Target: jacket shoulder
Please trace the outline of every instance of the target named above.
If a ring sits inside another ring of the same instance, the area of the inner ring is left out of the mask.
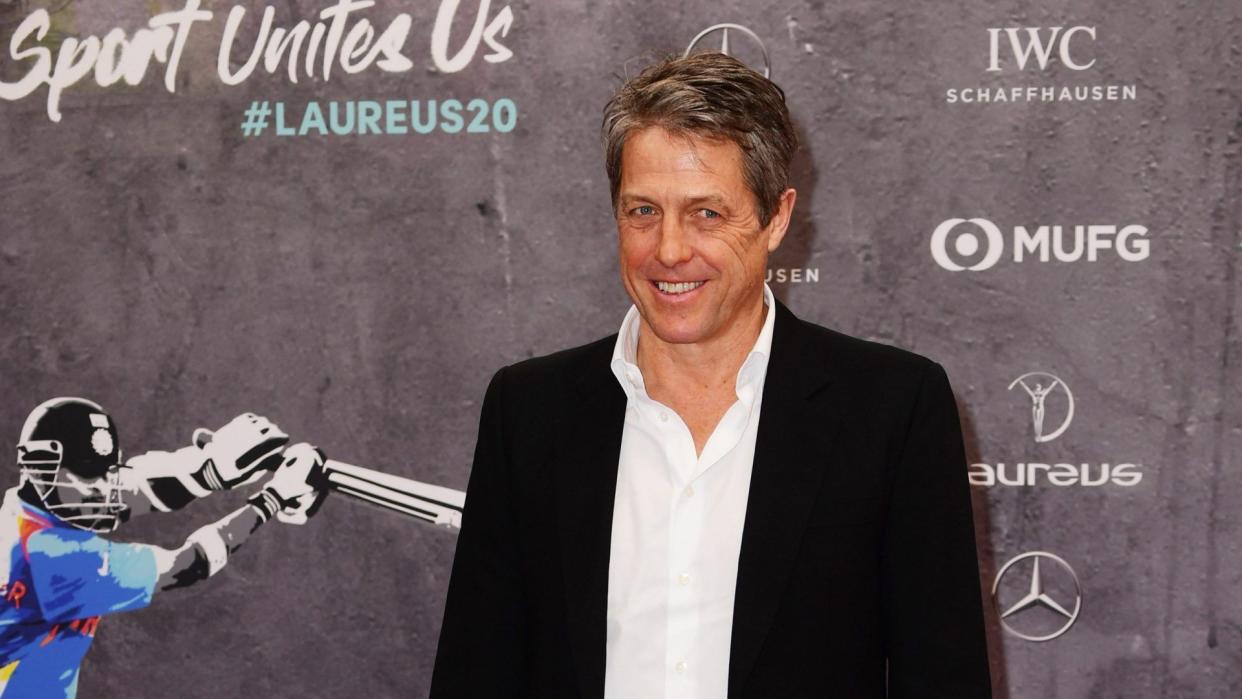
[[[798,319],[803,334],[817,350],[817,354],[825,357],[838,374],[844,374],[856,377],[883,378],[901,381],[919,381],[927,372],[941,370],[934,360],[912,351],[875,341],[855,337],[802,319]]]
[[[577,412],[594,409],[595,401],[590,399],[610,395],[604,392],[610,387],[620,394],[622,390],[612,373],[609,362],[615,342],[615,335],[588,344],[525,360],[503,367],[493,377],[484,401],[483,420],[487,422],[490,402],[493,418],[503,424],[512,453],[537,453],[553,442],[557,427]]]
[[[503,373],[506,387],[520,393],[533,391],[554,393],[571,388],[576,384],[592,379],[598,380],[602,375],[611,378],[610,359],[618,336],[614,334],[587,344],[520,361],[505,367],[498,373]]]

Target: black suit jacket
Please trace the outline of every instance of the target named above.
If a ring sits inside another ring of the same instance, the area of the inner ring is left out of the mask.
[[[778,302],[740,553],[729,667],[729,698],[990,697],[990,687],[967,472],[956,406],[942,367],[907,351],[858,340],[800,320]],[[604,688],[607,590],[612,516],[626,398],[609,366],[616,335],[588,345],[513,365],[498,372],[487,390],[432,683],[431,697],[602,697]]]

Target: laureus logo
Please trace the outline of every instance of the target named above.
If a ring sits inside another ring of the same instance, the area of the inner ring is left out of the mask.
[[[1067,384],[1060,378],[1045,372],[1030,372],[1020,376],[1009,384],[1008,390],[1012,391],[1019,386],[1030,400],[1030,411],[1035,443],[1051,442],[1063,434],[1069,428],[1074,416],[1074,397]]]
[[[688,56],[702,45],[707,44],[709,39],[714,40],[719,35],[719,52],[736,58],[752,67],[757,67],[756,59],[761,61],[763,75],[767,78],[771,79],[771,65],[769,55],[764,43],[756,33],[742,25],[730,23],[719,23],[711,26],[698,33],[691,41],[682,56]],[[733,40],[738,38],[742,39],[741,46],[737,45]]]
[[[1113,486],[1130,487],[1139,484],[1143,477],[1141,465],[1123,460],[1098,462],[1081,460],[1058,455],[1052,449],[1040,449],[1034,456],[1013,461],[971,463],[969,469],[969,480],[974,485],[986,487],[1003,486],[1035,486],[1045,484],[1061,487],[1079,486],[1086,487]],[[1046,444],[1058,439],[1068,430],[1075,417],[1075,396],[1063,378],[1047,372],[1035,371],[1022,374],[1008,384],[1008,389],[1020,403],[1028,416],[1032,438],[1035,444]]]
[[[1094,462],[1068,458],[1042,448],[1035,458],[1022,458],[1015,461],[970,463],[970,483],[988,488],[1000,485],[1024,487],[1045,484],[1067,487],[1074,485],[1091,488],[1107,485],[1119,485],[1126,488],[1139,484],[1143,478],[1143,467],[1139,464],[1121,461]],[[1074,419],[1074,394],[1062,378],[1046,371],[1029,371],[1010,381],[1009,388],[1030,420],[1032,440],[1037,444],[1052,442],[1066,433]]]
[[[1070,565],[1059,556],[1044,551],[1035,551],[1022,554],[1010,560],[998,572],[991,591],[1004,630],[1017,637],[1032,642],[1050,641],[1066,633],[1079,617],[1083,595],[1078,577]]]

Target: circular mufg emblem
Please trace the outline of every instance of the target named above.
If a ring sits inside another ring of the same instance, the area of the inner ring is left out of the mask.
[[[731,56],[754,68],[762,66],[762,75],[771,80],[771,66],[766,46],[755,32],[741,25],[729,23],[722,23],[708,27],[695,36],[685,50],[682,57],[689,56],[697,48],[716,45],[716,36],[719,35],[718,52]]]
[[[1063,434],[1070,425],[1074,416],[1075,405],[1073,394],[1063,380],[1054,375],[1044,372],[1030,372],[1016,378],[1007,388],[1011,391],[1020,386],[1029,398],[1034,437],[1036,443],[1050,442]]]
[[[932,257],[942,268],[952,271],[982,271],[990,268],[998,262],[1002,254],[1004,244],[1003,237],[998,227],[987,219],[979,218],[964,219],[960,218],[952,218],[943,222],[934,230],[930,243]],[[964,227],[960,224],[971,224]],[[981,239],[979,233],[984,234]]]
[[[1028,641],[1041,642],[1052,640],[1066,633],[1078,618],[1081,609],[1082,591],[1076,574],[1065,560],[1051,553],[1036,551],[1019,555],[1005,564],[998,573],[992,589],[993,599],[1005,630],[1013,635]]]

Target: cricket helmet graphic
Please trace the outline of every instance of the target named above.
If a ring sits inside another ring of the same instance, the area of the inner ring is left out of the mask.
[[[46,401],[34,409],[24,423],[17,446],[17,457],[23,480],[30,483],[48,511],[61,520],[77,528],[95,532],[115,532],[127,507],[122,501],[118,470],[122,460],[116,428],[110,416],[97,403],[77,397],[60,397]]]

